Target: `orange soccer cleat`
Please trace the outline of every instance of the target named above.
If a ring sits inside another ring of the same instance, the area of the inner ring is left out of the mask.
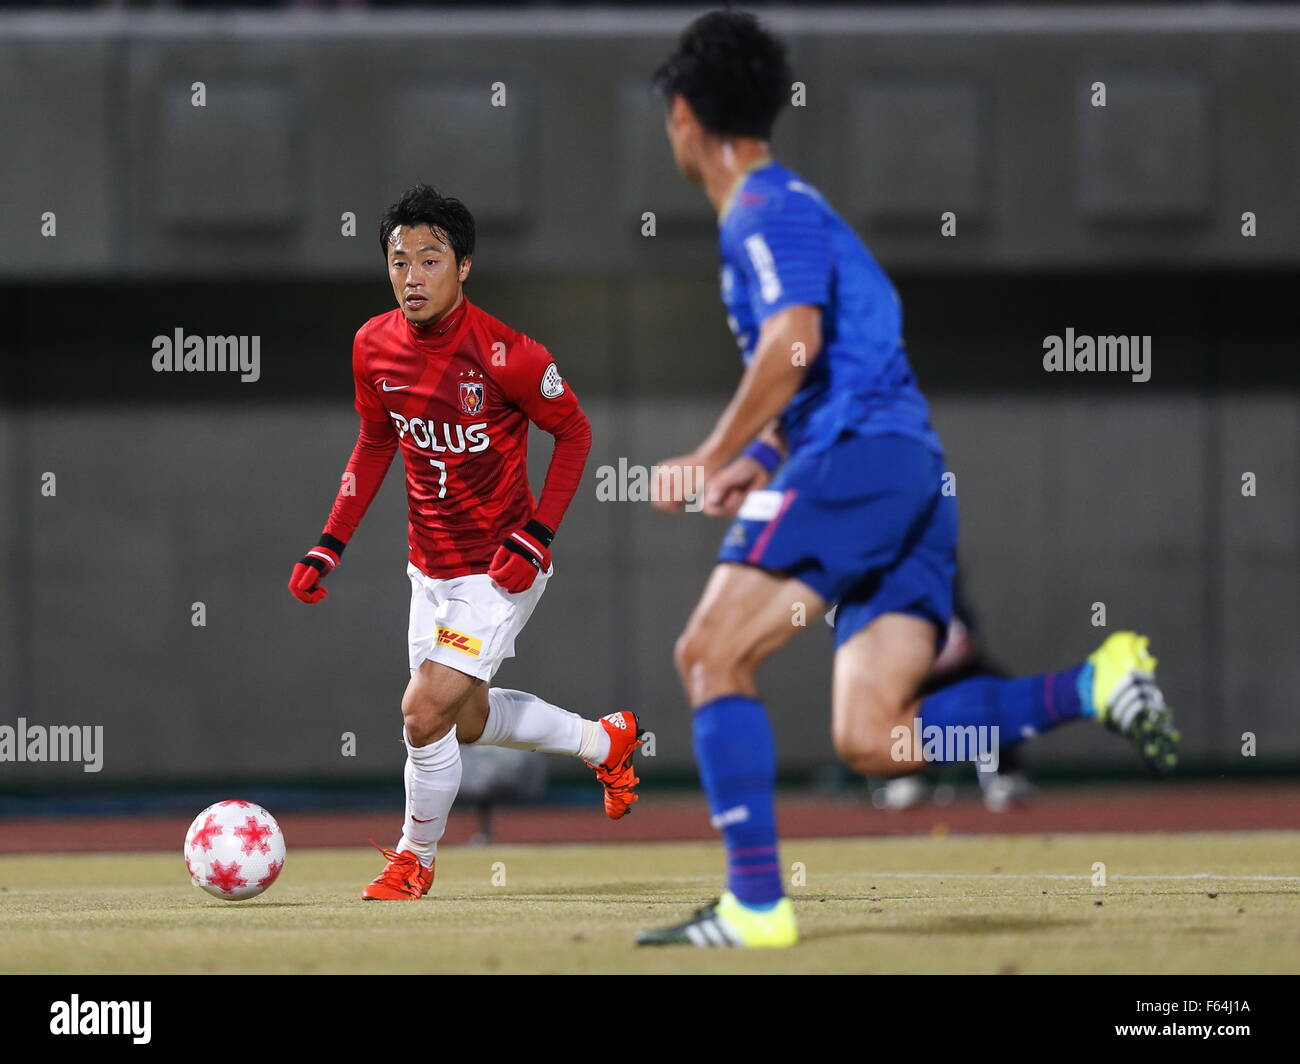
[[[405,850],[400,852],[380,847],[372,842],[388,861],[383,871],[362,891],[363,900],[417,900],[427,894],[434,880],[434,866],[424,867],[415,854]]]
[[[608,818],[618,819],[630,812],[630,806],[639,799],[634,789],[639,782],[632,765],[634,751],[644,743],[645,732],[640,728],[634,714],[630,712],[616,712],[601,718],[600,723],[610,737],[610,752],[605,763],[591,766],[604,788],[604,807]]]

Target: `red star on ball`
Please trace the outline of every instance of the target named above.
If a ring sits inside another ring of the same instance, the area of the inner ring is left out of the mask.
[[[246,886],[248,882],[240,874],[242,870],[239,864],[233,860],[229,865],[224,865],[219,861],[214,861],[207,879],[208,884],[216,887],[224,893],[228,894],[233,892],[236,888]]]
[[[223,829],[216,822],[215,814],[209,814],[203,825],[194,835],[192,839],[192,845],[207,851],[211,849],[213,837],[223,833]]]
[[[267,874],[258,880],[258,886],[265,891],[278,877],[284,865],[283,861],[276,862],[272,861],[269,866]]]
[[[246,855],[250,855],[256,851],[265,854],[269,852],[269,843],[265,841],[273,834],[272,829],[262,824],[254,816],[248,816],[243,825],[234,829],[233,834],[241,840],[242,852]]]

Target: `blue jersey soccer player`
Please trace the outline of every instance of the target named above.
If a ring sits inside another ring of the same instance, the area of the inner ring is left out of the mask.
[[[794,913],[782,887],[774,818],[775,744],[753,677],[757,668],[801,628],[798,622],[836,604],[832,736],[840,757],[863,774],[896,776],[936,761],[969,759],[968,737],[981,749],[997,749],[1071,719],[1090,716],[1130,739],[1157,771],[1172,767],[1177,734],[1156,683],[1145,637],[1116,632],[1083,665],[1028,678],[975,677],[922,697],[952,605],[958,522],[955,497],[943,491],[945,460],[901,343],[901,307],[889,280],[851,229],[813,188],[770,156],[769,131],[793,84],[784,49],[750,14],[721,10],[694,21],[655,79],[667,103],[666,129],[679,170],[705,193],[719,216],[723,298],[746,365],[741,382],[713,430],[695,451],[661,464],[657,506],[680,509],[670,485],[703,480],[705,513],[735,515],[704,593],[676,647],[676,663],[694,713],[694,744],[700,775],[728,853],[727,890],[683,924],[641,932],[638,943],[780,948],[798,940]]]

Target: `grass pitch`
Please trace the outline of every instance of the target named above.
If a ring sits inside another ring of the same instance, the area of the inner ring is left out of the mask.
[[[433,893],[419,903],[364,903],[357,894],[382,866],[378,854],[365,850],[292,850],[280,880],[262,897],[242,903],[219,902],[190,885],[179,854],[0,857],[0,971],[8,973],[687,973],[1193,973],[1300,972],[1300,835],[1278,833],[1103,835],[796,840],[782,844],[782,861],[800,885],[792,888],[804,941],[793,950],[748,952],[634,948],[631,937],[639,927],[677,921],[718,892],[722,850],[714,843],[443,848]],[[1094,885],[1095,862],[1105,863],[1106,886]]]

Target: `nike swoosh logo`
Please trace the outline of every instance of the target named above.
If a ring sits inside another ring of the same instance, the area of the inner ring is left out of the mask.
[[[421,820],[421,819],[412,817],[412,820],[417,823],[429,823],[437,821],[439,818],[435,817],[427,820]]]
[[[411,385],[396,386],[389,386],[386,379],[381,379],[381,386],[383,391],[388,392],[407,389],[411,387]]]

